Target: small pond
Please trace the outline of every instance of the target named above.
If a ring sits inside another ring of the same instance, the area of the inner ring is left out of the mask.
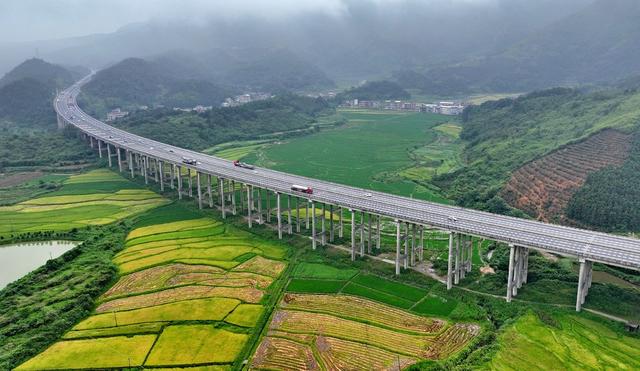
[[[10,283],[20,278],[39,267],[45,264],[49,260],[59,257],[67,251],[78,245],[79,242],[69,241],[47,241],[43,242],[30,242],[7,245],[0,245],[0,291]]]

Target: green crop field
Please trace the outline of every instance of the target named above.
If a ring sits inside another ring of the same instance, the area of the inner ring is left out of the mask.
[[[94,313],[65,334],[63,339],[21,366],[25,369],[38,369],[50,365],[56,368],[114,368],[127,366],[130,357],[132,366],[174,367],[188,365],[216,365],[216,369],[225,369],[235,362],[250,338],[260,333],[259,323],[266,314],[263,299],[286,266],[283,260],[288,249],[280,243],[262,239],[228,225],[183,210],[177,205],[167,205],[141,215],[134,220],[136,227],[127,236],[124,250],[120,251],[113,260],[118,267],[120,275],[119,280],[99,298]],[[48,201],[62,204],[77,201],[77,196],[56,196]],[[80,197],[85,202],[102,196],[87,194]],[[118,354],[110,354],[109,347],[117,350]],[[37,199],[27,204],[40,204]]]
[[[555,315],[544,321],[534,314],[528,314],[517,321],[504,332],[499,338],[500,347],[497,354],[484,368],[496,370],[533,369],[545,370],[562,368],[578,370],[593,369],[640,369],[640,339],[622,335],[595,321],[576,315]]]
[[[40,231],[65,231],[90,225],[99,225],[108,224],[120,219],[155,208],[168,202],[160,196],[150,191],[143,189],[114,172],[104,169],[99,169],[80,175],[72,176],[64,181],[61,190],[9,206],[0,207],[0,236],[7,236]]]
[[[360,187],[439,202],[448,202],[433,190],[425,186],[431,167],[440,168],[442,156],[458,161],[458,155],[453,153],[462,150],[457,140],[434,128],[449,121],[446,117],[432,114],[345,110],[339,113],[349,121],[346,125],[334,129],[324,130],[314,134],[259,148],[245,157],[245,161],[274,169]],[[426,174],[403,173],[402,169],[427,168]],[[452,169],[456,166],[447,160],[446,169]]]

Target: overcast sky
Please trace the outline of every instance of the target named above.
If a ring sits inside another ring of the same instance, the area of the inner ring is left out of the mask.
[[[235,16],[247,14],[269,17],[280,17],[311,10],[320,10],[330,13],[338,14],[344,10],[344,1],[402,2],[491,3],[500,0],[0,0],[0,42],[43,40],[99,33],[112,32],[129,23],[146,21],[152,19],[188,18],[195,21],[214,15]]]

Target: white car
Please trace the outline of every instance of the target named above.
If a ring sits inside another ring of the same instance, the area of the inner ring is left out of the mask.
[[[457,222],[457,218],[454,216],[450,216],[449,215],[448,220],[453,222]]]
[[[365,193],[364,196],[367,197],[372,197],[372,194],[370,193]]]

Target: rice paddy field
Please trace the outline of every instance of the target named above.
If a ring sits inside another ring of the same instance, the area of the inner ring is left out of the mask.
[[[317,133],[251,149],[249,153],[243,151],[244,161],[274,169],[360,187],[438,202],[447,202],[428,181],[433,174],[447,172],[455,169],[460,161],[459,155],[462,146],[448,117],[433,114],[354,110],[341,110],[340,115],[347,119],[347,124],[334,129],[324,130]],[[443,123],[448,125],[437,130]]]
[[[0,236],[8,236],[30,232],[47,231],[65,231],[90,225],[102,225],[111,223],[135,214],[143,212],[167,203],[166,199],[153,192],[142,188],[136,184],[125,179],[116,173],[105,169],[99,169],[79,175],[72,176],[66,179],[59,190],[25,201],[9,206],[0,207]]]
[[[285,295],[273,316],[266,335],[254,355],[251,365],[253,369],[401,369],[425,359],[440,359],[449,357],[463,348],[480,333],[480,326],[472,323],[451,323],[445,320],[421,316],[371,300],[351,295],[289,294]]]
[[[60,341],[20,366],[18,370],[63,369],[105,369],[127,367],[204,367],[208,369],[230,369],[242,353],[250,350],[250,338],[258,335],[260,329],[259,322],[266,314],[264,300],[269,288],[287,266],[283,260],[287,251],[285,246],[253,235],[209,218],[199,217],[181,218],[180,212],[172,213],[172,208],[162,207],[147,214],[127,236],[125,248],[113,258],[120,274],[119,280],[99,298],[94,314],[73,327]]]
[[[496,355],[482,368],[496,370],[541,370],[558,369],[577,370],[596,369],[635,370],[640,369],[640,338],[623,335],[598,322],[583,316],[565,314],[555,315],[553,321],[542,321],[535,313],[530,313],[520,318],[499,337],[500,346]]]

